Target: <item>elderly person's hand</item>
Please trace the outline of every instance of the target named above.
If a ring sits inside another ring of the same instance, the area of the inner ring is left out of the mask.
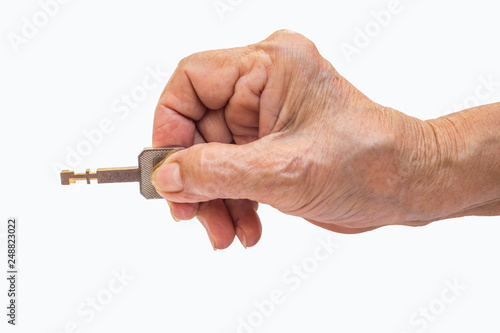
[[[188,148],[170,156],[152,177],[159,194],[168,200],[173,218],[185,220],[197,216],[206,229],[214,248],[223,249],[230,245],[236,234],[244,247],[256,245],[263,230],[257,212],[258,202],[270,205],[285,213],[301,217],[314,224],[330,230],[347,233],[360,232],[391,224],[422,225],[438,219],[470,213],[488,201],[499,198],[498,193],[478,180],[466,182],[470,172],[481,169],[464,164],[465,154],[455,153],[463,144],[458,116],[426,122],[374,103],[343,78],[318,52],[313,43],[301,35],[287,31],[279,31],[260,43],[238,48],[197,53],[182,60],[160,97],[154,120],[153,145],[157,147],[183,146]],[[477,158],[482,159],[482,153],[476,149],[482,136],[471,134],[474,143],[468,151]]]

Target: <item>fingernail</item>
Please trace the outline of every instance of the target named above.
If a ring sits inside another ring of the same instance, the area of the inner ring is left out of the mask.
[[[236,233],[238,237],[239,238],[241,243],[246,250],[247,248],[246,237],[244,231],[240,227],[236,227]]]
[[[217,247],[214,239],[212,236],[211,232],[205,220],[202,216],[198,215],[197,218],[204,227],[206,230],[207,234],[209,238],[214,251],[217,251]]]
[[[167,163],[162,165],[157,169],[153,173],[152,178],[152,182],[155,187],[161,191],[166,192],[178,192],[183,190],[183,186],[182,181],[180,174],[180,168],[178,163],[172,162],[174,163]]]
[[[170,209],[170,211],[171,215],[174,220],[174,221],[179,222],[183,221],[182,220],[178,218],[173,214],[172,210],[172,206],[171,201],[167,200],[166,201]]]
[[[215,241],[211,238],[213,237],[209,236],[210,240],[211,243],[214,251],[217,251],[217,246],[216,248]]]
[[[182,220],[178,218],[172,213],[171,214],[171,215],[174,220],[174,221],[179,222],[183,221]]]

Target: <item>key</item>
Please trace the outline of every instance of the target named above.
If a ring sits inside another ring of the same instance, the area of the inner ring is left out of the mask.
[[[73,171],[65,170],[60,173],[62,185],[68,185],[73,184],[77,181],[82,180],[86,180],[87,184],[91,184],[91,180],[97,180],[97,183],[139,182],[140,186],[140,193],[147,199],[157,199],[162,198],[156,191],[151,182],[151,176],[156,167],[165,159],[173,153],[183,148],[177,147],[173,148],[146,148],[138,155],[138,167],[101,168],[97,169],[96,172],[92,172],[88,169],[83,173],[76,173]]]

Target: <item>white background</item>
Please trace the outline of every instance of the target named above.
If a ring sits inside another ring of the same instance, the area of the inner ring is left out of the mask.
[[[490,0],[461,1],[401,0],[400,10],[381,31],[372,30],[369,44],[348,60],[341,49],[342,42],[354,45],[357,29],[364,29],[375,20],[371,13],[388,7],[389,0],[290,1],[232,0],[232,10],[218,16],[213,0],[179,1],[74,0],[61,6],[56,14],[16,51],[8,36],[21,35],[25,17],[29,21],[42,10],[38,1],[0,1],[0,131],[1,153],[0,251],[2,272],[6,271],[5,226],[8,216],[19,217],[19,290],[18,327],[6,325],[7,283],[0,272],[0,332],[237,332],[241,320],[252,324],[239,332],[499,332],[500,218],[465,218],[443,221],[422,228],[388,227],[360,235],[337,235],[262,205],[263,237],[256,247],[246,250],[236,241],[226,250],[214,252],[204,231],[197,221],[173,222],[165,202],[143,200],[136,184],[60,186],[56,163],[65,164],[69,148],[73,149],[86,140],[83,131],[95,130],[103,119],[111,119],[114,128],[76,165],[75,169],[134,165],[142,148],[150,145],[154,106],[162,89],[180,59],[196,51],[246,45],[263,39],[277,29],[286,28],[297,31],[314,41],[322,54],[351,82],[374,101],[423,119],[438,117],[454,110],[464,101],[484,104],[500,100],[500,87],[494,86],[487,96],[475,97],[476,89],[486,77],[500,82],[500,60],[498,4]],[[149,69],[159,67],[167,75],[125,118],[113,112],[113,104],[141,84]],[[116,271],[123,271],[134,277],[122,291],[105,299],[106,289]],[[77,309],[97,295],[108,302],[92,319],[77,313]],[[340,246],[323,261],[314,260],[315,249],[330,237]],[[297,289],[289,280],[292,267],[304,264],[310,272]],[[262,312],[254,302],[267,303],[274,289],[283,292],[283,302]],[[440,297],[451,296],[446,281],[468,287],[446,304]],[[432,318],[422,323],[418,310],[431,307]],[[420,318],[419,325],[410,319]]]

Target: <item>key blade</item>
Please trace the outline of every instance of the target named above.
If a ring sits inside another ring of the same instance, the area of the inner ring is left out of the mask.
[[[97,169],[96,172],[91,172],[88,168],[85,173],[76,173],[73,171],[65,170],[60,173],[62,185],[68,185],[73,184],[77,181],[82,180],[86,180],[87,184],[91,184],[91,180],[97,180],[97,183],[112,183],[139,182],[140,186],[140,193],[147,199],[158,199],[162,198],[157,192],[151,181],[152,174],[158,165],[171,154],[183,148],[181,147],[173,147],[169,148],[146,148],[139,154],[138,161],[138,167],[101,168]]]
[[[140,182],[141,175],[138,167],[122,167],[118,168],[100,168],[95,172],[91,172],[88,168],[85,173],[76,173],[72,171],[65,170],[61,172],[61,185],[68,185],[73,184],[77,181],[82,180],[86,180],[87,184],[91,184],[91,180],[97,180],[98,183],[111,183],[134,182]]]
[[[110,183],[131,182],[139,182],[141,177],[140,172],[138,167],[122,167],[118,168],[103,168],[97,169],[97,183]]]

